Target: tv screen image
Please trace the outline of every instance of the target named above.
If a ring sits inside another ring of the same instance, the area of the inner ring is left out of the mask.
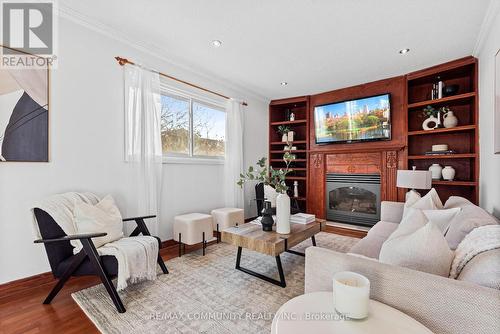
[[[376,140],[386,140],[391,138],[390,111],[390,93],[358,99],[318,106],[314,107],[314,115],[316,143],[321,144],[340,142],[365,141]]]

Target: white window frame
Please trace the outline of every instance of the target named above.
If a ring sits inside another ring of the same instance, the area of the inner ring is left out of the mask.
[[[184,91],[167,85],[161,82],[160,89],[160,95],[167,95],[181,99],[188,100],[189,104],[189,123],[188,154],[176,153],[163,153],[163,164],[202,164],[221,165],[225,163],[225,157],[217,157],[198,155],[194,155],[194,142],[193,119],[193,104],[194,102],[202,104],[225,113],[226,112],[224,104],[220,101],[213,100],[209,98],[190,92]]]

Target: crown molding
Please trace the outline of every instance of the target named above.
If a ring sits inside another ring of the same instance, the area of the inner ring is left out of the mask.
[[[480,31],[473,50],[472,55],[476,57],[479,55],[490,32],[496,17],[500,14],[500,1],[494,0],[490,0],[485,16],[481,25]]]
[[[252,98],[260,101],[264,103],[269,103],[270,99],[254,91],[248,89],[227,79],[199,70],[193,70],[193,67],[171,59],[166,56],[167,52],[156,45],[133,40],[128,37],[119,31],[72,8],[60,2],[58,6],[58,15],[90,30],[94,31],[114,40],[118,41],[142,52],[167,63],[172,66],[200,77],[212,83],[228,88],[230,87],[239,94],[241,98]]]

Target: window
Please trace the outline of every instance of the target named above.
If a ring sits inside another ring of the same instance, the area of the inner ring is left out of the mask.
[[[218,106],[184,94],[177,94],[164,91],[161,98],[162,105],[161,112],[161,132],[163,153],[167,161],[173,161],[180,158],[187,158],[200,161],[204,159],[211,159],[211,161],[221,161],[224,159],[225,141],[225,112],[221,106]]]

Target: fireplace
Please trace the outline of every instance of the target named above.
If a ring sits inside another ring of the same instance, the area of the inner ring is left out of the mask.
[[[326,218],[331,221],[342,222],[365,226],[372,226],[380,220],[380,187],[380,174],[326,174]]]

